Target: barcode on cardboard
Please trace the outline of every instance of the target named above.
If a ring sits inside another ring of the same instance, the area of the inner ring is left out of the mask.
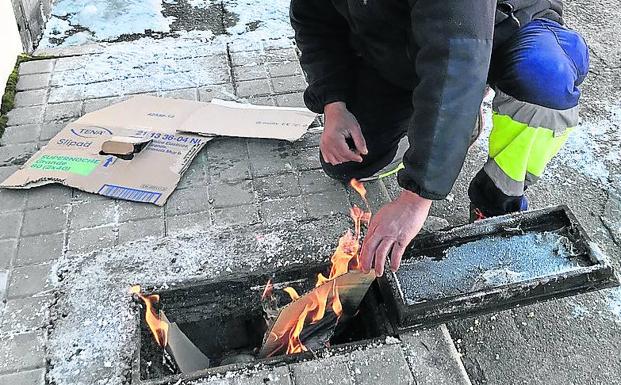
[[[120,186],[105,184],[100,189],[98,192],[99,194],[115,198],[134,201],[152,203],[156,203],[157,201],[162,195],[161,193],[144,190],[136,189]]]

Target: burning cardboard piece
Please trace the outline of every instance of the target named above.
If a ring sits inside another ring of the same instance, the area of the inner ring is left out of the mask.
[[[343,316],[353,316],[375,278],[374,271],[367,274],[354,270],[326,282],[300,297],[282,308],[275,322],[269,327],[259,354],[261,358],[277,355],[287,348],[287,333],[292,329],[292,325],[298,322],[299,317],[306,307],[312,304],[316,297],[319,290],[325,289],[324,285],[333,285],[338,288],[338,295],[343,308]],[[303,343],[315,337],[313,345],[320,347],[325,347],[332,335],[336,322],[329,322],[334,319],[327,315],[321,319],[327,319],[327,324],[317,328],[303,329],[300,338]],[[334,298],[334,291],[330,290],[327,301],[329,304]],[[327,327],[329,331],[325,332]]]
[[[44,147],[35,154],[17,171],[0,184],[3,188],[27,189],[52,183],[57,183],[88,192],[120,199],[164,205],[194,158],[210,138],[180,131],[199,133],[203,135],[218,135],[295,140],[301,137],[316,115],[304,109],[278,109],[274,107],[262,108],[161,98],[149,96],[138,96],[128,100],[88,114],[69,124]]]

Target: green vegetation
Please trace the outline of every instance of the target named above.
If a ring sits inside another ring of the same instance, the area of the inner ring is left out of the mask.
[[[20,54],[17,58],[14,68],[8,79],[0,107],[0,138],[2,137],[8,120],[7,114],[14,106],[14,102],[16,91],[16,87],[19,76],[19,67],[21,63],[34,60],[48,59],[50,57],[44,56],[32,56],[24,54]]]

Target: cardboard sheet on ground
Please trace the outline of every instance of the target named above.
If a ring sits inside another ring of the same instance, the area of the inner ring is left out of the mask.
[[[311,303],[316,295],[315,292],[320,289],[322,286],[315,288],[282,308],[276,320],[266,334],[266,338],[259,353],[259,357],[267,357],[284,348],[282,336],[297,322],[299,316],[307,305]],[[345,312],[355,312],[363,299],[375,277],[374,271],[367,274],[357,271],[351,271],[334,279],[336,285],[339,289],[339,298]],[[328,303],[331,303],[334,293],[330,293],[328,297]],[[332,285],[331,281],[324,285]],[[285,337],[284,342],[287,342]]]
[[[53,183],[58,183],[85,191],[120,199],[164,205],[193,159],[211,138],[185,132],[195,132],[204,135],[220,135],[295,140],[302,136],[316,115],[300,109],[279,110],[269,107],[227,106],[201,102],[145,96],[138,96],[131,99],[85,115],[64,128],[18,170],[1,183],[0,187],[26,189]]]

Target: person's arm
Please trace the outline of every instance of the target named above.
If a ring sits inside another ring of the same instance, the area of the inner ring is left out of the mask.
[[[390,254],[390,268],[394,271],[398,269],[404,250],[421,229],[427,216],[433,200],[443,199],[450,191],[462,167],[483,95],[491,56],[495,6],[495,0],[417,0],[412,9],[412,29],[418,50],[415,57],[416,70],[418,81],[413,93],[414,111],[408,132],[410,147],[403,159],[405,168],[399,172],[398,179],[404,190],[396,200],[382,207],[372,220],[363,244],[360,258],[364,271],[369,271],[373,266],[377,275],[382,275],[386,258]]]
[[[404,156],[404,168],[399,174],[399,183],[402,187],[428,199],[438,200],[447,197],[462,167],[484,92],[491,56],[496,0],[417,0],[412,10],[412,28],[415,42],[419,49],[415,57],[418,82],[413,93],[414,110],[408,133],[410,148]]]
[[[301,53],[300,62],[309,85],[304,94],[305,103],[310,110],[317,113],[323,113],[325,105],[335,102],[345,102],[348,89],[352,81],[351,63],[354,57],[353,51],[349,43],[350,30],[347,22],[343,16],[339,14],[330,0],[291,0],[290,11],[291,24],[295,32],[295,40]]]

